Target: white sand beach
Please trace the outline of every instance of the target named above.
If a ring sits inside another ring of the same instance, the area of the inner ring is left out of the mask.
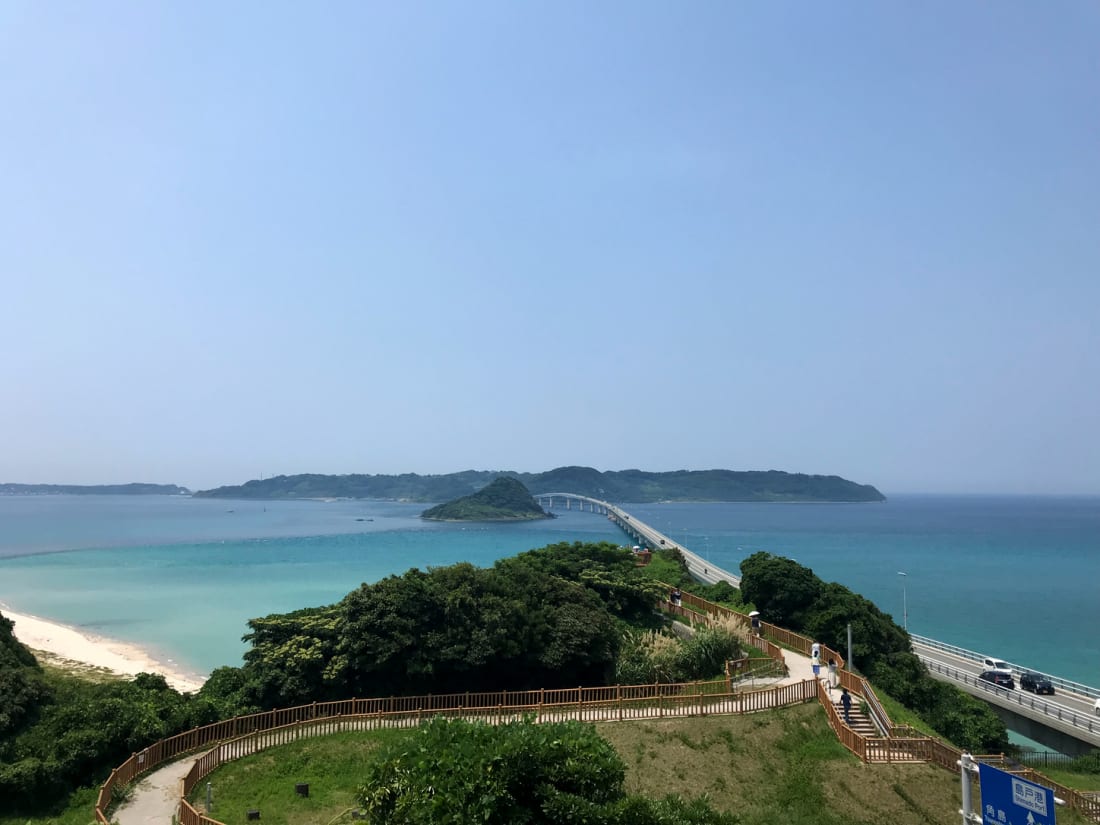
[[[35,652],[43,652],[63,666],[67,662],[77,663],[98,669],[104,669],[120,675],[131,676],[143,672],[162,674],[171,686],[182,692],[198,691],[203,682],[201,677],[185,674],[168,663],[158,661],[138,646],[89,634],[75,628],[13,611],[0,604],[0,612],[15,623],[14,634],[18,640]]]

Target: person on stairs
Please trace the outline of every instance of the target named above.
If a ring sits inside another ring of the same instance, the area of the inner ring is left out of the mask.
[[[845,723],[850,726],[851,725],[850,714],[852,699],[846,688],[842,688],[841,703],[843,710]]]

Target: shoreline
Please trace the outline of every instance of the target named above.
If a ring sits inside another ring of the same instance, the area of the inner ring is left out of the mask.
[[[15,623],[14,634],[17,640],[33,651],[42,664],[52,664],[67,670],[78,671],[82,668],[108,672],[121,677],[131,677],[143,672],[163,675],[169,685],[182,693],[194,692],[200,689],[206,677],[184,672],[171,663],[158,660],[147,651],[137,645],[85,632],[77,628],[9,609],[6,604],[0,604],[0,613]]]

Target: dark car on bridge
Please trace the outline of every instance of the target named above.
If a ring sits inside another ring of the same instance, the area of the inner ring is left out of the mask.
[[[1031,691],[1037,694],[1043,694],[1054,695],[1055,691],[1050,680],[1044,676],[1031,672],[1024,672],[1020,678],[1020,685],[1021,689]]]
[[[1012,675],[1001,671],[993,670],[985,671],[980,674],[979,679],[989,682],[999,687],[1010,689],[1015,689],[1015,683]]]

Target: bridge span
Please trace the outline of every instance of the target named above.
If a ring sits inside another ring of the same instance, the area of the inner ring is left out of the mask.
[[[1100,747],[1100,715],[1095,705],[1100,697],[1100,689],[1055,676],[1015,663],[1007,663],[1012,669],[1017,688],[1011,689],[996,686],[977,677],[985,670],[982,654],[922,636],[911,634],[912,647],[934,678],[954,684],[962,690],[991,704],[1010,728],[1032,739],[1061,752],[1078,755]],[[1039,696],[1022,690],[1019,682],[1021,674],[1029,671],[1048,677],[1056,694]]]
[[[611,503],[590,497],[569,493],[541,493],[532,495],[543,506],[553,510],[556,502],[562,502],[566,509],[573,509],[574,504],[582,511],[586,510],[605,515],[638,543],[650,549],[678,549],[685,561],[689,574],[701,582],[709,584],[725,581],[735,587],[740,588],[740,578],[716,566],[661,532]]]
[[[982,655],[950,644],[910,633],[913,650],[925,664],[934,678],[949,682],[992,705],[1009,727],[1030,738],[1064,753],[1076,754],[1100,747],[1100,709],[1094,705],[1100,698],[1100,689],[1047,674],[1056,690],[1055,696],[1036,696],[1020,689],[1008,690],[980,680]],[[709,585],[723,580],[735,587],[740,587],[740,578],[709,562],[666,535],[610,502],[572,493],[557,492],[533,494],[542,506],[552,508],[559,505],[605,515],[638,543],[652,549],[678,549],[684,558],[689,572],[696,579]],[[1018,680],[1021,673],[1028,671],[1039,673],[1036,669],[1010,663]]]

